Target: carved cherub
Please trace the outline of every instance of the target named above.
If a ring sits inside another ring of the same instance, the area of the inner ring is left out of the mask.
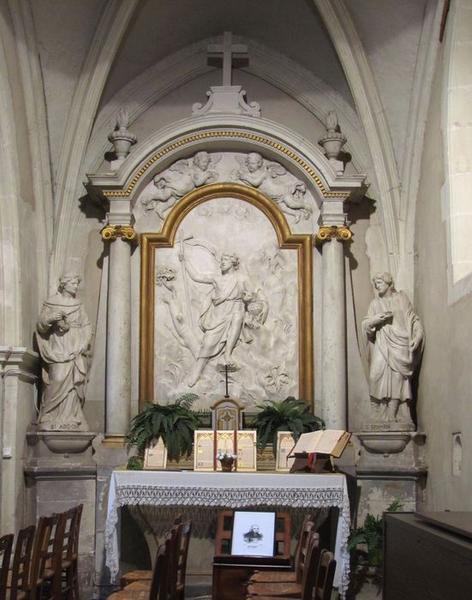
[[[280,207],[282,211],[294,217],[296,223],[299,223],[301,217],[307,219],[311,216],[312,211],[305,201],[306,187],[302,181],[296,180],[295,183],[287,177],[288,172],[280,163],[265,161],[259,153],[250,153],[244,157],[236,157],[242,168],[233,173],[236,178],[245,183],[258,188],[264,193],[273,199]]]
[[[217,180],[219,174],[213,169],[221,159],[221,154],[215,154],[211,155],[207,152],[201,151],[196,153],[194,157],[190,159],[183,159],[178,161],[170,167],[168,171],[171,178],[177,173],[179,181],[178,186],[181,197],[196,187],[211,183]]]
[[[298,181],[292,186],[290,191],[279,198],[277,201],[280,205],[284,204],[286,208],[281,207],[283,211],[294,216],[296,224],[297,224],[302,216],[305,220],[309,219],[312,214],[312,210],[310,206],[308,206],[305,199],[306,191],[306,186],[302,181]]]
[[[143,206],[145,211],[154,211],[162,220],[165,218],[164,213],[170,209],[179,199],[197,187],[216,181],[218,177],[218,173],[213,168],[221,159],[221,154],[215,154],[211,155],[204,150],[195,154],[193,158],[180,160],[175,163],[168,169],[157,176],[153,179],[153,186],[141,200]],[[163,204],[162,208],[158,208]]]
[[[145,212],[154,211],[163,221],[165,217],[164,213],[171,208],[180,197],[178,190],[171,186],[165,177],[158,175],[153,180],[153,186],[149,193],[140,199],[145,211]],[[162,209],[158,209],[161,204],[163,204]]]
[[[243,157],[236,157],[236,160],[240,163],[240,168],[234,172],[235,179],[239,180],[258,189],[269,175],[267,168],[262,157],[259,153],[252,152]]]

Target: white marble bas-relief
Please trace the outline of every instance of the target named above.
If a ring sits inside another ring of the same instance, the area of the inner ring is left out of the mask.
[[[243,157],[237,157],[240,167],[234,174],[234,179],[256,188],[274,200],[284,213],[293,217],[297,224],[301,218],[306,219],[310,218],[312,210],[305,199],[306,187],[302,181],[290,177],[286,169],[278,163],[264,160],[259,153],[252,152]]]
[[[369,306],[368,313],[362,323],[363,334],[368,345],[370,369],[369,374],[369,387],[372,406],[372,420],[376,422],[412,424],[410,409],[412,398],[411,380],[417,367],[423,349],[424,337],[423,327],[406,294],[395,289],[392,276],[388,273],[379,273],[374,276],[373,281],[376,296]]]
[[[164,220],[166,212],[183,196],[197,187],[217,181],[218,175],[214,168],[221,159],[221,155],[200,151],[192,158],[179,160],[164,172],[154,177],[152,184],[145,189],[146,193],[141,196],[140,200],[145,212],[154,211],[160,219]]]
[[[207,202],[195,209],[184,219],[174,248],[157,250],[156,257],[155,357],[155,394],[158,402],[164,402],[189,389],[200,395],[200,406],[207,408],[224,393],[224,364],[230,365],[230,393],[249,407],[267,398],[279,398],[298,394],[298,303],[297,252],[279,248],[272,225],[260,211],[250,204],[235,198],[219,198]]]
[[[61,277],[57,293],[45,300],[37,325],[37,333],[36,337],[43,364],[43,376],[44,390],[38,420],[39,429],[46,431],[88,431],[89,428],[82,410],[85,396],[84,391],[88,368],[88,360],[87,356],[92,336],[92,329],[82,304],[76,297],[80,279],[76,274],[69,274]]]
[[[247,154],[239,153],[211,153],[201,151],[187,159],[181,159],[154,177],[140,195],[134,209],[137,231],[158,231],[171,208],[185,195],[198,187],[215,182],[237,182],[258,189],[277,204],[280,209],[288,218],[290,224],[300,230],[312,233],[318,209],[317,205],[312,195],[307,189],[305,183],[289,173],[285,167],[278,163],[264,159],[260,153],[252,152]]]

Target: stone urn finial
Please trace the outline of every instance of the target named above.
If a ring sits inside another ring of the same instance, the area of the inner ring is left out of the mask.
[[[326,117],[326,135],[319,140],[319,144],[323,147],[326,155],[329,160],[340,164],[339,156],[342,148],[346,142],[346,138],[340,129],[336,112],[334,111],[329,111]],[[336,163],[335,167],[339,167]],[[340,169],[336,168],[337,172]]]
[[[109,141],[113,144],[114,149],[117,159],[114,163],[121,164],[130,152],[130,146],[137,142],[136,136],[130,132],[127,128],[129,124],[129,112],[123,107],[119,109],[116,121],[116,125],[114,130],[108,137]]]

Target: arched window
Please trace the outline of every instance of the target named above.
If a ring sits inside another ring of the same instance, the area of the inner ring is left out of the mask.
[[[445,64],[444,109],[443,128],[445,144],[445,171],[446,179],[444,189],[445,216],[449,221],[449,280],[452,284],[453,298],[456,299],[472,290],[472,110],[472,3],[455,0],[451,4],[447,27],[445,54]]]

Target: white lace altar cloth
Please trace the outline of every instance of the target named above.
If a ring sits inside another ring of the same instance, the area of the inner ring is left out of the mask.
[[[334,584],[344,598],[349,582],[349,553],[347,547],[350,523],[349,502],[345,475],[336,474],[290,474],[268,473],[209,473],[186,471],[156,471],[112,471],[109,490],[105,537],[106,565],[109,569],[112,581],[116,581],[119,571],[119,541],[118,534],[119,514],[118,509],[123,506],[138,505],[173,507],[195,506],[219,509],[251,507],[294,508],[313,509],[327,507],[339,507],[339,516],[336,535],[335,558],[337,562]]]

